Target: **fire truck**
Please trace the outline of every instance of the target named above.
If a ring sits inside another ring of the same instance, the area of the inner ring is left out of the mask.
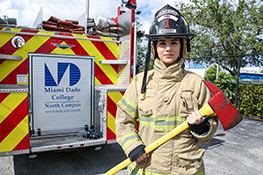
[[[62,20],[52,16],[46,21],[41,21],[37,27],[30,28],[16,25],[16,19],[1,19],[0,24],[0,156],[23,154],[34,154],[38,152],[59,150],[93,146],[98,147],[116,142],[115,125],[116,105],[135,75],[137,34],[135,21],[136,5],[136,0],[122,1],[117,9],[117,17],[112,19],[100,18],[89,18],[85,14],[82,25],[73,20]]]

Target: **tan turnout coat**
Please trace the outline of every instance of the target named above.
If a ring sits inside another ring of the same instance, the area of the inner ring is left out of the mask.
[[[191,72],[182,69],[183,59],[177,63],[167,68],[163,67],[159,60],[155,59],[154,69],[148,72],[147,80],[146,97],[143,101],[140,98],[140,94],[142,82],[143,74],[141,73],[137,75],[128,88],[125,94],[118,104],[118,108],[116,118],[116,130],[117,140],[127,155],[135,148],[141,144],[148,145],[185,121],[187,116],[195,109],[199,109],[209,101],[210,97],[210,92],[202,81],[201,77]],[[198,141],[208,143],[216,131],[218,123],[217,117],[209,117],[210,129],[205,135],[199,135],[193,132],[188,129],[175,137],[149,154],[149,158],[145,159],[137,164],[134,163],[128,167],[129,174],[149,174],[156,175],[171,174],[175,175],[180,174],[195,174],[199,175],[204,174],[204,170],[203,157],[205,150],[199,146]]]

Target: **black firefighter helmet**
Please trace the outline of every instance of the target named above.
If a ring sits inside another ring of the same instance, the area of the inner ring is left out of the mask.
[[[185,38],[187,41],[187,50],[189,53],[190,49],[190,41],[193,39],[194,35],[193,33],[190,33],[188,23],[186,19],[178,10],[171,6],[167,4],[155,13],[154,20],[150,28],[149,34],[144,35],[152,41],[154,41],[165,38]]]
[[[148,50],[146,55],[146,59],[144,73],[141,90],[141,100],[145,99],[146,85],[147,75],[150,58],[152,45],[151,47],[151,41],[155,42],[154,46],[155,47],[156,42],[161,39],[168,38],[180,38],[181,46],[183,46],[183,39],[186,39],[187,43],[187,51],[190,52],[190,41],[194,38],[194,34],[190,33],[189,28],[189,26],[185,17],[176,9],[167,4],[155,13],[154,20],[153,24],[151,25],[149,34],[145,34],[145,36],[149,39],[148,44]],[[182,58],[182,54],[185,47],[181,47],[180,58]],[[158,53],[154,53],[155,57]],[[154,48],[154,52],[156,52],[156,49]]]

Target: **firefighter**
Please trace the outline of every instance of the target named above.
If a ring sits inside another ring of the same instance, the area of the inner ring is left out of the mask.
[[[205,150],[199,146],[198,141],[206,143],[210,141],[217,129],[218,124],[218,120],[216,116],[211,117],[203,116],[197,111],[209,101],[210,95],[209,91],[203,82],[200,76],[184,69],[184,62],[186,50],[190,51],[190,40],[194,37],[189,31],[188,23],[183,15],[176,9],[170,5],[166,5],[157,11],[154,17],[154,21],[147,36],[152,44],[152,51],[154,58],[154,69],[137,75],[126,91],[123,97],[118,104],[116,119],[116,131],[117,141],[121,146],[127,155],[134,163],[127,167],[129,174],[139,175],[150,174],[158,175],[171,174],[175,175],[178,174],[200,175],[205,174],[204,166],[202,157],[203,157]],[[184,131],[156,149],[149,154],[145,154],[144,148],[179,125],[184,121],[188,122],[190,128]],[[141,87],[146,87],[145,89],[141,97]],[[144,75],[148,75],[144,84],[143,79]]]

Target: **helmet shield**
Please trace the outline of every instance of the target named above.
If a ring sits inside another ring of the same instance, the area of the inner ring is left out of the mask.
[[[165,38],[186,38],[189,42],[194,36],[194,34],[190,33],[188,24],[184,16],[176,9],[167,4],[155,13],[153,25],[150,27],[150,31],[149,34],[144,35],[151,40],[153,40],[153,41]]]

